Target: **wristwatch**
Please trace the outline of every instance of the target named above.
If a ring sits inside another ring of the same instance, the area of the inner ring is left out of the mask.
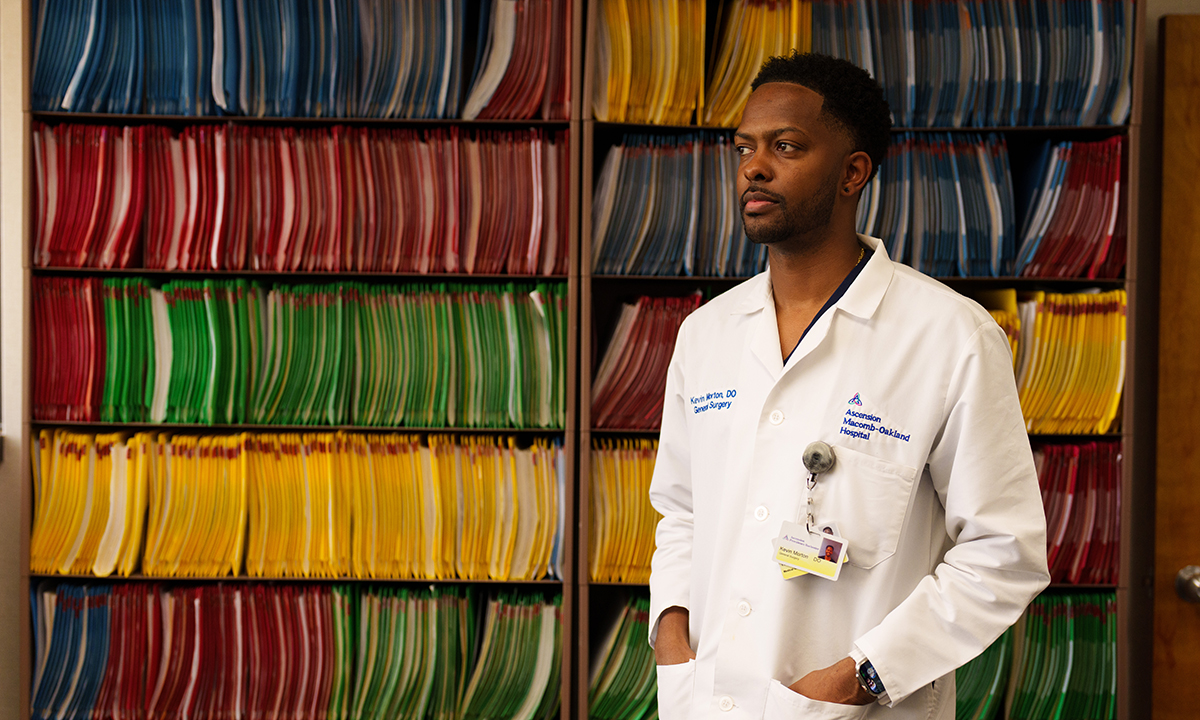
[[[857,666],[857,678],[861,687],[878,701],[886,701],[887,697],[886,691],[882,682],[869,659],[864,658]]]

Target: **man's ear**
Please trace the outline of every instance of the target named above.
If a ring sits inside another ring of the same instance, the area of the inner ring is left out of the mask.
[[[868,154],[862,151],[857,151],[847,157],[840,186],[841,193],[849,197],[857,196],[868,181],[872,170],[873,164]]]

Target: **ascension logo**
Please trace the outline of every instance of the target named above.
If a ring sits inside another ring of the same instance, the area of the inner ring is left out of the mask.
[[[881,417],[868,411],[850,408],[845,410],[838,434],[867,441],[871,440],[873,434],[889,437],[906,443],[911,441],[911,434],[903,434],[898,430],[884,425]],[[849,405],[862,407],[864,403],[861,399],[860,394],[856,393],[848,402]]]

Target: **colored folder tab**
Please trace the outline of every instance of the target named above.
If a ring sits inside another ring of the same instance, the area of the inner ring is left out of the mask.
[[[155,460],[150,464],[148,513],[142,573],[146,575],[170,577],[218,577],[240,574],[246,525],[246,466],[243,457],[245,438],[241,436],[193,437],[161,434],[150,448]]]
[[[606,0],[593,5],[592,36],[598,39],[593,104],[596,119],[601,121],[672,125],[690,124],[698,110],[703,111],[705,19],[706,4],[698,0],[670,0],[666,2],[650,2],[646,0]]]
[[[732,0],[721,5],[721,15],[714,29],[719,34],[705,93],[706,100],[701,125],[735,128],[740,122],[742,111],[750,92],[750,84],[763,62],[770,57],[784,55],[795,49],[805,53],[813,46],[812,36],[804,35],[803,30],[815,16],[813,12],[816,3],[798,2],[759,3],[752,0]]]
[[[1123,140],[1120,136],[1097,142],[1067,142],[1044,146],[1030,179],[1033,184],[1026,192],[1026,214],[1022,226],[1020,249],[1016,259],[1014,274],[1027,276],[1109,278],[1118,277],[1125,264],[1123,233],[1123,207],[1121,187],[1122,173]]]
[[[648,492],[658,446],[657,441],[648,439],[623,439],[619,440],[594,440],[592,449],[589,506],[590,514],[589,557],[589,574],[593,582],[647,583],[650,575],[650,561],[655,545],[654,534],[660,517],[649,503]]]
[[[146,202],[145,127],[74,125],[50,126],[35,122],[32,129],[35,183],[34,243],[33,258],[37,265],[107,268],[129,267],[138,254]]]
[[[649,632],[649,599],[642,597],[632,597],[626,604],[609,627],[606,637],[592,659],[589,688],[589,717],[598,720],[637,720],[657,717],[657,696],[656,669],[653,650],[645,640]]]
[[[34,515],[30,540],[30,565],[33,572],[130,576],[140,562],[148,493],[149,434],[105,434],[94,436],[61,430],[43,430],[32,442],[31,454],[34,486]]]
[[[1054,583],[1116,584],[1118,570],[1114,539],[1119,526],[1121,455],[1120,442],[1093,442],[1079,445],[1038,445],[1034,453],[1047,523],[1047,560]]]
[[[109,586],[52,586],[44,584],[32,593],[36,642],[40,654],[35,660],[33,690],[31,694],[31,717],[46,719],[56,717],[87,718],[97,701],[108,666],[108,650],[113,633],[109,603],[112,590]]]
[[[562,643],[561,630],[561,597],[557,596],[549,603],[534,595],[500,594],[488,602],[476,662],[465,687],[460,708],[463,717],[502,717],[526,720],[551,717],[557,713],[560,702]]]
[[[864,187],[858,211],[857,231],[883,240],[889,256],[932,276],[996,277],[1013,274],[1017,251],[1016,218],[1013,186],[1007,144],[1003,136],[994,134],[900,133],[893,140],[876,176]]]
[[[763,246],[750,243],[744,234],[734,180],[738,160],[728,134],[703,132],[678,135],[625,135],[620,143],[609,148],[594,195],[593,212],[592,265],[595,274],[656,275],[749,276],[765,269],[766,253]]]
[[[592,421],[594,427],[617,429],[656,429],[661,423],[663,397],[662,390],[678,330],[684,319],[701,304],[701,296],[698,292],[686,297],[655,298],[643,297],[634,304],[624,304],[614,332],[597,370],[592,386]]]
[[[1112,593],[1056,593],[1038,597],[1014,627],[1011,674],[1004,700],[1006,716],[1015,720],[1030,720],[1047,716],[1075,719],[1116,717],[1116,599]]]
[[[1019,341],[1017,365],[1017,385],[1028,432],[1033,433],[1070,434],[1109,432],[1118,418],[1123,395],[1125,368],[1124,358],[1126,299],[1123,289],[1108,292],[1065,294],[1035,292],[1020,294],[1021,336]]]
[[[559,0],[486,0],[481,4],[478,51],[476,64],[462,108],[463,119],[531,118],[540,113],[545,117],[565,117],[565,87],[569,74],[554,69],[565,65],[569,46],[570,2]]]
[[[74,421],[95,421],[99,419],[106,375],[105,328],[103,313],[101,280],[97,278],[47,277],[34,280],[32,291],[33,321],[40,330],[34,335],[33,364],[37,368],[33,383],[33,413],[39,419]]]

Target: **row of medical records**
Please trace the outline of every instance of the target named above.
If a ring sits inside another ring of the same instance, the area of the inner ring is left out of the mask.
[[[660,516],[649,503],[648,494],[658,448],[658,440],[645,438],[631,439],[593,439],[590,459],[589,498],[589,577],[592,582],[612,582],[644,584],[649,581],[652,555],[655,548],[655,532]]]
[[[1039,596],[1031,605],[1015,626],[977,658],[957,671],[956,717],[960,720],[1043,720],[1048,717],[1066,720],[1112,720],[1116,715],[1116,599],[1111,593],[1055,593]]]
[[[883,239],[890,257],[931,275],[982,277],[1009,276],[1119,278],[1125,263],[1125,217],[1121,191],[1122,137],[1095,142],[1046,142],[1037,148],[1024,171],[1015,179],[1005,138],[999,134],[897,133],[877,174],[864,188],[858,210],[857,231]],[[627,135],[609,149],[594,192],[591,266],[594,274],[641,275],[751,276],[766,267],[765,249],[748,241],[741,225],[741,205],[735,189],[739,162],[731,138],[724,133],[701,132],[681,135]]]
[[[654,652],[646,640],[649,634],[649,602],[647,598],[635,596],[630,599],[608,628],[600,645],[596,647],[591,660],[589,688],[589,717],[593,720],[654,720],[658,717],[656,671]]]
[[[1047,522],[1048,564],[1053,582],[1077,584],[1116,584],[1118,580],[1119,560],[1122,456],[1120,442],[1093,442],[1080,445],[1042,445],[1035,447],[1034,455]]]
[[[762,61],[797,48],[842,57],[867,70],[883,87],[897,127],[987,127],[1047,125],[1121,125],[1127,120],[1132,100],[1134,0],[1089,0],[1073,3],[954,1],[827,0],[770,2],[734,0],[721,4],[717,13],[706,17],[704,0],[600,0],[590,37],[596,38],[596,81],[592,99],[595,118],[601,121],[736,127]],[[709,63],[704,62],[706,32],[715,36]]]
[[[739,160],[728,133],[700,132],[681,135],[627,135],[608,150],[593,196],[592,267],[595,274],[650,275],[749,276],[761,271],[766,265],[766,248],[749,242],[742,228],[741,205],[736,188]]]
[[[992,276],[1012,274],[1017,245],[1012,175],[1006,139],[999,135],[906,133],[894,137],[886,156],[873,180],[864,187],[858,208],[857,231],[883,240],[890,257],[932,275]]]
[[[1028,433],[1044,434],[1088,434],[1109,432],[1118,422],[1125,373],[1126,291],[1068,293],[1024,292],[1008,289],[972,293],[992,314],[1008,336],[1013,352],[1018,391]],[[700,293],[682,297],[641,297],[634,303],[623,304],[612,335],[593,379],[591,426],[598,429],[652,430],[660,427],[666,374],[682,319],[701,305]]]
[[[31,14],[33,47],[31,101],[34,110],[148,114],[404,118],[569,118],[572,0],[405,0],[401,3],[298,0],[264,3],[249,0],[39,0]]]
[[[1042,143],[1023,175],[1014,178],[1005,141],[1000,135],[903,134],[896,137],[876,177],[864,189],[857,216],[858,231],[884,240],[890,256],[932,276],[994,277],[999,276],[1117,278],[1125,266],[1126,224],[1122,190],[1122,137],[1095,142]]]
[[[1122,191],[1123,139],[1117,136],[1101,142],[1068,142],[1043,144],[1030,173],[1025,195],[1029,200],[1024,206],[1019,252],[1013,273],[1028,276],[1108,278],[1119,278],[1126,260],[1126,209]]]
[[[247,583],[177,586],[133,582],[112,586],[45,582],[31,592],[35,659],[31,693],[32,717],[38,720],[91,720],[95,718],[330,718],[503,718],[546,720],[555,716],[560,702],[562,645],[561,598],[511,591],[486,597],[469,588],[441,587],[427,589],[336,585],[268,585]]]
[[[595,118],[602,121],[678,125],[690,123],[698,106],[703,107],[706,1],[702,0],[600,0],[589,4],[593,18],[588,40],[596,43],[595,56],[596,77],[592,99]]]
[[[565,428],[567,315],[566,283],[527,285],[376,285],[348,282],[320,285],[260,284],[243,280],[170,281],[159,285],[147,279],[41,276],[32,279],[34,331],[33,414],[37,420],[230,424]]]
[[[561,440],[535,439],[522,448],[513,437],[342,433],[205,435],[201,436],[147,432],[96,434],[43,430],[33,442],[34,513],[30,543],[30,570],[42,574],[145,575],[163,577],[286,577],[502,580],[562,578],[566,468]]]
[[[1067,125],[1122,125],[1129,116],[1132,97],[1135,0],[1084,0],[1080,2],[1048,2],[968,0],[873,0],[852,3],[824,0],[813,3],[813,51],[841,56],[868,70],[883,86],[897,125],[909,127]]]
[[[702,304],[702,295],[698,292],[684,297],[641,297],[634,303],[623,303],[617,323],[602,359],[597,365],[592,385],[591,426],[603,429],[656,429],[660,426],[667,369],[673,352],[679,328],[685,318]]]
[[[123,126],[33,123],[35,225],[33,259],[37,266],[52,266],[183,270],[336,271],[431,273],[567,274],[570,194],[567,130],[395,129],[340,126],[305,128],[212,124],[175,129],[153,125]]]
[[[1106,433],[1113,429],[1118,422],[1124,384],[1127,298],[1125,291],[1067,293],[1023,292],[1008,289],[973,293],[1007,333],[1012,347],[1020,401],[1028,433],[1048,434]]]
[[[1033,451],[1047,522],[1048,563],[1053,582],[1061,584],[1116,584],[1118,580],[1122,458],[1120,442],[1093,442],[1082,444],[1038,444]],[[657,439],[593,439],[590,477],[589,578],[593,582],[647,583],[650,575],[650,558],[655,546],[654,534],[659,517],[647,500],[658,446]]]
[[[762,62],[769,56],[784,54],[791,47],[807,49],[809,39],[810,3],[797,0],[765,3],[752,0],[727,1],[715,17],[708,14],[705,0],[597,0],[589,38],[595,38],[595,81],[592,100],[594,117],[601,121],[677,125],[736,126],[750,89],[749,84]],[[706,66],[705,36],[720,27],[719,46]]]

